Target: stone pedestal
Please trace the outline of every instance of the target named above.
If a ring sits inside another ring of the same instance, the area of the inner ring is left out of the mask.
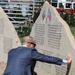
[[[37,45],[36,47],[39,52],[49,55],[58,57],[64,59],[66,59],[67,54],[70,53],[72,56],[72,62],[70,70],[68,75],[74,75],[75,73],[75,65],[74,67],[75,63],[75,40],[72,34],[71,33],[70,29],[66,22],[62,19],[54,7],[53,7],[47,2],[45,2],[42,9],[40,14],[38,18],[33,26],[31,33],[31,37],[32,36],[35,38]],[[52,64],[48,64],[43,62],[43,63],[38,61],[36,65],[35,71],[36,71],[38,75],[66,75],[67,71],[67,65],[62,65],[60,66]]]
[[[3,72],[5,68],[7,61],[7,55],[8,51],[12,49],[13,48],[17,47],[21,45],[19,38],[15,30],[14,26],[9,20],[7,16],[3,10],[2,9],[1,7],[0,9],[0,75],[2,75]]]

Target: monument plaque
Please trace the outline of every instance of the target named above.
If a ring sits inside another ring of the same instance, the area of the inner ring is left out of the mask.
[[[9,20],[7,16],[3,10],[2,9],[1,7],[0,9],[0,75],[2,75],[3,72],[5,68],[7,60],[7,54],[10,49],[13,48],[17,47],[21,45],[19,38],[17,35],[17,34],[13,25]]]
[[[37,46],[36,47],[39,52],[49,55],[58,57],[64,59],[66,59],[67,54],[70,53],[72,56],[72,62],[69,72],[67,71],[67,65],[62,65],[60,66],[52,64],[49,64],[41,62],[38,61],[36,65],[35,70],[36,71],[38,75],[73,75],[75,74],[75,65],[74,67],[75,61],[75,40],[72,34],[71,33],[70,29],[66,22],[62,19],[54,7],[52,6],[47,2],[45,2],[40,13],[40,14],[32,28],[31,34],[30,35],[34,37],[36,41]],[[68,74],[66,73],[68,72]]]

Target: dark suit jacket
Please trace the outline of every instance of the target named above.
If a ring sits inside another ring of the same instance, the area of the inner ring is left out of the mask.
[[[14,49],[13,49],[9,51],[8,55],[8,59],[7,66],[3,74],[4,75],[33,75],[33,71],[35,66],[36,61],[40,61],[54,64],[61,65],[62,63],[62,59],[50,56],[45,55],[38,52],[37,51],[36,49],[23,47],[19,47]]]

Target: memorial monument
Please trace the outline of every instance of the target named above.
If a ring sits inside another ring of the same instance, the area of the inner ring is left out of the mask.
[[[39,60],[36,65],[35,70],[36,71],[38,75],[75,75],[75,40],[72,34],[71,33],[70,29],[66,22],[62,19],[54,7],[52,6],[47,2],[45,2],[39,16],[36,21],[32,28],[31,34],[30,35],[34,37],[36,41],[37,46],[36,47],[39,52],[43,53],[48,55],[55,56],[59,57],[63,59],[66,59],[67,54],[70,53],[72,56],[72,62],[70,67],[68,71],[68,69],[67,65],[62,65],[60,66],[52,64],[48,64],[43,62],[39,62]]]
[[[9,20],[7,16],[3,10],[2,9],[1,7],[0,10],[0,75],[2,75],[3,72],[5,68],[7,60],[7,55],[8,51],[12,48],[19,47],[17,46],[21,45],[19,38],[17,35],[17,34],[13,25]]]

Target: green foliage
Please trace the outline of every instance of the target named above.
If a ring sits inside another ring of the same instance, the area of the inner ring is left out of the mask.
[[[70,9],[71,13],[72,14],[70,14],[68,19],[67,22],[68,23],[70,27],[75,27],[75,15],[72,9],[71,11]]]
[[[75,38],[75,27],[70,27],[72,33]]]
[[[18,34],[19,37],[21,38],[25,36],[30,35],[31,30],[32,28],[32,24],[28,24],[26,25],[22,25],[18,28],[16,28],[16,30]]]
[[[49,2],[50,4],[50,0],[46,0]]]

